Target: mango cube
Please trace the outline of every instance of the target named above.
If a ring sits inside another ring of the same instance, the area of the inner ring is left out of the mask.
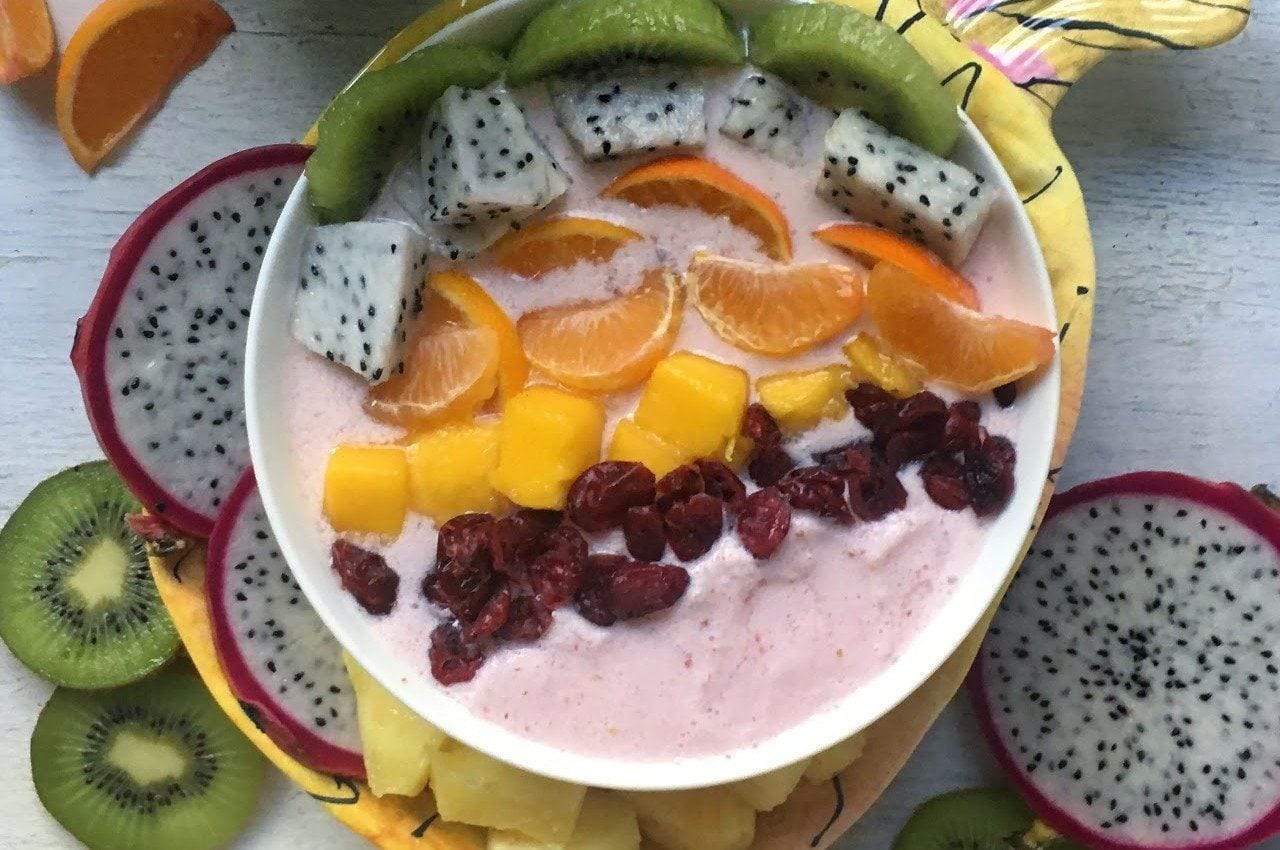
[[[529,838],[551,845],[563,844],[572,836],[586,790],[583,786],[574,785],[528,773],[450,740],[434,755],[431,772],[431,785],[441,817],[447,820],[521,833]]]
[[[859,333],[841,347],[852,367],[852,376],[855,381],[869,381],[899,398],[906,398],[924,389],[920,371],[911,364],[885,350],[878,340],[866,333]]]
[[[325,475],[324,494],[324,510],[333,528],[340,532],[364,532],[394,536],[400,534],[407,510],[409,472],[405,451],[402,447],[391,445],[341,445],[331,453]]]
[[[808,370],[783,372],[763,377],[757,381],[756,390],[760,402],[784,430],[792,433],[814,427],[824,416],[843,410],[843,393],[846,386],[844,370],[836,365]]]
[[[660,478],[673,469],[693,459],[692,455],[654,433],[641,427],[631,420],[621,420],[615,427],[607,452],[607,459],[614,460],[638,462],[650,469],[656,477]]]
[[[746,850],[755,838],[756,811],[736,796],[725,792],[723,788],[705,788],[695,790],[668,792],[632,792],[627,795],[636,807],[640,826],[644,834],[667,850]]]
[[[689,352],[677,352],[661,360],[654,369],[639,402],[633,419],[637,425],[680,447],[691,457],[720,457],[728,444],[739,432],[749,393],[749,378],[743,369]]]
[[[598,401],[581,397],[550,386],[532,386],[513,396],[506,405],[498,434],[498,462],[490,477],[491,485],[518,505],[532,508],[563,509],[570,484],[582,471],[599,460],[605,416],[604,408]]]
[[[593,789],[587,792],[571,837],[564,843],[549,843],[533,839],[518,832],[508,831],[490,831],[488,850],[639,850],[641,838],[634,806],[619,794]]]
[[[415,796],[425,788],[429,777],[431,758],[445,740],[444,733],[420,717],[398,700],[344,652],[343,660],[354,689],[361,743],[369,787],[376,796],[390,795]]]
[[[729,791],[757,811],[770,811],[783,803],[798,785],[810,762],[806,760],[762,775],[739,781],[728,786]]]
[[[407,449],[409,472],[409,505],[415,512],[429,516],[439,524],[459,514],[469,512],[493,512],[501,506],[502,499],[488,479],[498,461],[498,424],[450,424],[422,434]]]
[[[803,773],[804,779],[811,783],[822,783],[830,780],[844,770],[861,756],[865,747],[865,736],[861,733],[836,744],[813,757]]]

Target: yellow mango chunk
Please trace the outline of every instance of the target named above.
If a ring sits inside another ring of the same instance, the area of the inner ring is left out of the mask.
[[[746,850],[754,841],[756,813],[752,807],[734,795],[715,787],[694,790],[670,792],[631,792],[626,795],[636,807],[640,826],[643,833],[666,850]]]
[[[749,460],[754,444],[750,438],[742,434],[738,434],[731,438],[724,451],[723,456],[725,463],[731,467],[738,469],[745,467]]]
[[[603,406],[596,400],[584,398],[550,386],[532,386],[513,396],[507,404],[498,433],[498,462],[489,479],[497,490],[519,505],[532,508],[563,509],[570,484],[582,471],[599,460],[605,416]]]
[[[869,381],[899,398],[905,398],[920,392],[923,388],[921,373],[914,365],[886,351],[877,339],[865,332],[856,335],[843,345],[842,349],[849,361],[852,368],[853,381]]]
[[[520,833],[529,838],[551,845],[563,844],[572,836],[586,791],[584,787],[538,776],[498,761],[450,739],[434,756],[431,772],[431,785],[441,817],[448,820]]]
[[[615,428],[607,452],[607,459],[614,460],[638,462],[650,469],[656,477],[660,478],[673,469],[693,459],[692,455],[654,433],[637,425],[631,420],[620,420]]]
[[[430,517],[439,524],[464,512],[493,512],[500,508],[502,499],[488,479],[498,461],[498,423],[448,425],[422,434],[407,449],[409,472],[409,505],[413,511]]]
[[[343,660],[354,689],[358,724],[368,785],[376,797],[390,794],[415,797],[427,786],[432,756],[445,740],[444,733],[420,717],[398,700],[344,652]]]
[[[861,756],[865,747],[865,736],[860,733],[836,744],[812,758],[803,774],[804,779],[811,783],[822,783],[830,780],[854,762]]]
[[[407,510],[409,473],[405,450],[401,446],[385,445],[341,445],[331,453],[325,475],[324,494],[324,510],[333,528],[340,532],[364,532],[395,536],[401,532]]]
[[[824,417],[843,410],[843,393],[846,386],[844,370],[836,365],[808,370],[783,372],[759,378],[756,384],[756,391],[760,402],[777,421],[782,429],[792,433],[813,427]]]
[[[757,811],[770,811],[783,803],[798,785],[809,763],[806,760],[762,775],[739,781],[728,786],[729,791]]]
[[[637,425],[680,447],[693,457],[720,457],[728,444],[739,432],[749,393],[749,378],[743,369],[689,352],[677,352],[663,359],[654,369],[639,402],[633,419]]]

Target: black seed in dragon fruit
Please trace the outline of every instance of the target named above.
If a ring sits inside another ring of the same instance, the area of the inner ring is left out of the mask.
[[[558,123],[581,156],[588,161],[612,159],[637,153],[702,146],[706,140],[705,95],[703,85],[684,67],[665,65],[643,65],[630,67],[607,68],[554,79],[549,84],[552,105]]]
[[[505,88],[466,89],[454,86],[445,91],[429,112],[421,143],[422,173],[429,217],[432,221],[462,226],[485,222],[523,222],[540,211],[564,193],[569,183],[550,153],[534,134],[520,106]]]
[[[280,746],[316,770],[336,775],[360,777],[364,775],[353,690],[342,660],[342,650],[308,602],[278,547],[250,469],[232,492],[210,538],[205,575],[205,586],[215,647],[230,686],[253,721]]]
[[[978,709],[996,753],[1038,815],[1059,832],[1097,850],[1154,850],[1251,848],[1280,830],[1280,514],[1235,484],[1215,484],[1175,473],[1143,472],[1085,484],[1056,496],[981,648],[971,681]]]
[[[413,226],[405,222],[375,221],[316,226],[308,234],[303,250],[292,331],[298,341],[316,353],[351,370],[375,385],[403,372],[406,343],[411,324],[422,310],[422,289],[427,262],[426,238]]]
[[[797,163],[802,161],[816,135],[827,128],[817,123],[824,116],[829,126],[833,113],[816,105],[775,75],[754,68],[746,70],[730,95],[730,106],[719,129],[723,135],[784,163]]]
[[[893,135],[854,109],[845,109],[825,135],[823,170],[817,193],[854,219],[886,228],[921,243],[955,266],[964,260],[981,230],[994,196],[983,177]]]

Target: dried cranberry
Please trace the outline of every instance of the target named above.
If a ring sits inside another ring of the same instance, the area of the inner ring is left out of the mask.
[[[747,407],[741,428],[741,433],[752,441],[757,449],[775,448],[781,445],[783,435],[774,417],[760,403],[753,403]]]
[[[429,656],[432,672],[435,679],[446,686],[471,680],[485,661],[485,653],[482,646],[466,639],[457,624],[445,623],[436,627],[431,634]]]
[[[941,428],[929,426],[898,431],[888,438],[885,445],[884,454],[885,461],[892,469],[898,469],[913,461],[921,459],[938,450],[943,445],[943,432]]]
[[[509,588],[502,586],[492,593],[474,620],[466,625],[463,630],[464,638],[469,641],[475,641],[492,636],[507,623],[511,605],[511,594]]]
[[[969,494],[965,479],[963,467],[957,461],[944,457],[935,457],[926,462],[921,469],[920,474],[925,489],[931,500],[944,509],[955,511],[963,510],[969,503]]]
[[[614,624],[618,618],[612,611],[608,595],[609,583],[614,572],[625,567],[631,562],[626,556],[610,554],[593,554],[588,557],[582,584],[575,599],[576,608],[583,617],[594,624],[607,627]]]
[[[660,560],[665,552],[666,543],[662,515],[654,505],[629,508],[623,523],[624,537],[629,554],[640,560],[653,561]]]
[[[400,577],[390,569],[381,555],[361,548],[339,538],[331,547],[332,566],[339,577],[342,585],[368,613],[379,615],[389,613],[395,605]]]
[[[492,554],[495,524],[494,518],[488,513],[467,513],[456,516],[443,524],[438,531],[436,555],[438,562],[449,560],[468,566],[482,567],[486,571],[492,567]]]
[[[645,616],[670,607],[682,597],[688,586],[690,579],[689,572],[682,567],[663,564],[632,562],[611,572],[605,596],[610,611],[617,619],[629,619]]]
[[[551,611],[540,604],[533,595],[513,595],[507,621],[497,634],[498,638],[505,641],[513,641],[530,642],[538,639],[549,630],[553,622],[553,615]]]
[[[977,449],[965,451],[963,460],[964,476],[974,511],[978,516],[986,516],[1002,510],[1012,495],[1014,487],[1014,470],[1016,452],[1010,440],[1000,436],[988,436]]]
[[[940,428],[948,413],[948,406],[939,396],[929,391],[922,391],[901,401],[898,408],[897,429],[915,429],[928,426]]]
[[[952,417],[960,417],[969,419],[975,422],[981,421],[981,407],[977,402],[970,399],[964,399],[952,403],[948,409],[948,415]]]
[[[842,445],[816,454],[812,457],[822,466],[841,475],[859,474],[863,475],[868,474],[877,466],[883,464],[883,459],[873,444],[866,440],[862,440]]]
[[[971,401],[962,401],[951,404],[945,426],[941,449],[948,452],[961,452],[975,448],[981,443],[985,435],[985,430],[979,425],[980,411],[977,404]]]
[[[818,466],[812,466],[794,470],[782,478],[777,485],[778,492],[796,509],[808,511],[843,524],[851,524],[854,518],[845,496],[846,486],[844,478],[828,469]]]
[[[995,388],[992,395],[1000,408],[1007,408],[1013,405],[1016,401],[1018,397],[1018,390],[1016,382],[1011,382]]]
[[[905,506],[907,499],[906,491],[894,470],[888,467],[886,463],[875,460],[867,473],[852,473],[847,476],[849,504],[853,512],[864,521],[877,521]]]
[[[790,529],[792,510],[790,505],[773,487],[757,490],[745,499],[737,518],[737,532],[744,546],[755,558],[764,559],[771,557],[782,543]]]
[[[437,561],[435,570],[424,579],[423,590],[428,599],[447,608],[463,622],[470,622],[476,618],[494,590],[496,576],[485,562],[466,563],[454,560]]]
[[[559,511],[547,510],[519,509],[509,515],[496,520],[493,531],[493,566],[495,570],[515,578],[524,578],[528,564],[545,548],[547,534],[561,523],[562,515]]]
[[[899,400],[875,384],[865,381],[846,391],[846,398],[850,404],[857,420],[877,436],[891,431],[896,425],[898,417]]]
[[[587,556],[587,544],[581,533],[569,523],[563,523],[547,534],[545,550],[535,558],[528,568],[528,579],[535,598],[540,605],[549,610],[554,610],[572,599],[580,586]]]
[[[757,447],[747,466],[748,474],[754,483],[762,487],[774,484],[790,471],[796,467],[796,462],[787,451],[780,446],[761,448]]]
[[[664,514],[664,523],[667,541],[676,557],[683,561],[690,561],[706,553],[721,535],[723,527],[723,502],[711,495],[699,493],[684,501],[672,505]]]
[[[694,464],[686,464],[672,470],[656,482],[656,503],[659,509],[665,512],[675,503],[685,501],[695,495],[706,492],[706,485],[701,473]]]
[[[727,465],[720,461],[709,459],[700,459],[694,462],[705,483],[705,492],[721,500],[732,510],[737,510],[746,495],[746,488],[736,473]]]
[[[655,495],[655,478],[652,472],[640,463],[625,461],[605,461],[593,465],[580,474],[570,487],[567,498],[567,511],[571,519],[584,530],[594,532],[603,531],[620,525],[628,508],[653,503]]]

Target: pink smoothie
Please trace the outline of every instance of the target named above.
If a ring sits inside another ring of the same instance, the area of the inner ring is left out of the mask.
[[[881,521],[841,528],[798,512],[783,547],[768,561],[756,561],[729,532],[703,558],[689,564],[690,589],[675,606],[660,614],[600,629],[568,607],[557,611],[552,629],[536,643],[496,649],[472,681],[442,690],[477,714],[535,740],[585,755],[657,760],[714,754],[762,742],[870,682],[904,650],[972,565],[984,535],[984,524],[970,512],[945,512],[929,500],[914,469],[902,475],[909,495],[907,507]],[[584,167],[557,128],[539,94],[525,96],[531,121],[573,179],[570,191],[549,212],[611,219],[648,235],[648,242],[623,249],[607,267],[584,264],[531,281],[508,275],[481,261],[462,264],[514,318],[530,309],[628,290],[657,261],[679,270],[697,249],[745,259],[763,259],[754,238],[719,219],[672,208],[645,210],[596,197],[601,186],[644,159]],[[287,423],[304,500],[315,508],[315,531],[327,547],[334,535],[321,513],[322,474],[330,449],[345,441],[395,441],[406,434],[366,417],[359,408],[366,388],[359,379],[295,345],[280,377],[291,393]],[[755,153],[714,132],[727,106],[726,88],[737,74],[714,76],[708,95],[708,156],[772,195],[790,220],[797,259],[853,264],[851,258],[816,242],[808,234],[839,216],[815,195],[820,134],[804,164],[794,168]],[[371,619],[372,627],[434,687],[427,656],[429,634],[444,615],[420,595],[420,581],[433,564],[436,527],[427,519],[411,517],[401,538],[378,546],[402,579],[399,603],[391,615]],[[835,343],[792,358],[761,357],[734,349],[710,332],[695,309],[688,307],[676,346],[740,365],[754,375],[843,360]],[[977,286],[986,310],[1022,318],[1034,318],[1028,284],[1010,279],[998,251],[981,239],[964,270]],[[797,457],[865,435],[865,430],[850,416],[822,424],[790,445]],[[984,403],[983,421],[992,432],[1015,436],[1020,414]],[[605,398],[612,424],[632,410],[634,393]],[[592,540],[593,551],[623,551],[620,535],[607,533]]]

